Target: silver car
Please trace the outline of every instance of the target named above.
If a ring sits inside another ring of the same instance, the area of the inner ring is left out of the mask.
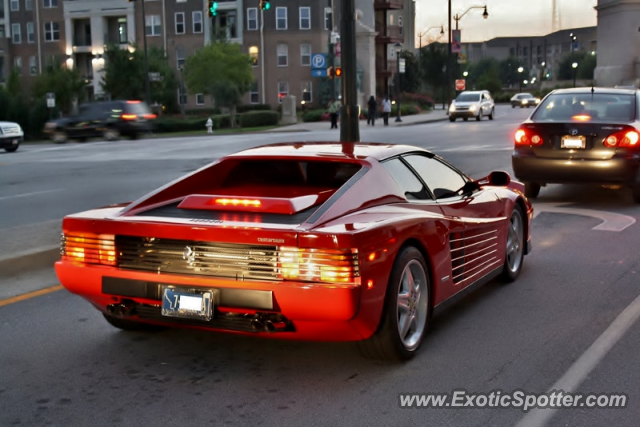
[[[470,118],[474,118],[479,122],[483,116],[487,116],[491,120],[493,120],[495,107],[494,101],[489,91],[485,90],[480,91],[463,91],[458,96],[451,104],[449,108],[449,119],[452,123],[460,116],[465,122]]]

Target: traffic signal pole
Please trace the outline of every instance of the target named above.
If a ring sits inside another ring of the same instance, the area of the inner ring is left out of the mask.
[[[360,142],[359,123],[360,107],[358,103],[357,94],[357,73],[356,50],[355,11],[355,0],[343,0],[341,3],[341,66],[343,70],[342,92],[343,102],[340,112],[340,142]]]
[[[334,17],[333,0],[328,0],[329,6],[328,6],[331,10],[331,16],[329,32],[328,49],[328,67],[333,70],[335,67],[335,49],[333,37],[334,29]],[[330,83],[331,99],[335,99],[336,95],[336,89],[335,78],[330,79]]]

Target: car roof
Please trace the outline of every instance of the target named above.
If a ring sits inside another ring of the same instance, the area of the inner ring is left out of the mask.
[[[485,90],[479,90],[477,91],[464,91],[459,94],[481,94],[489,91]]]
[[[290,143],[278,143],[252,148],[226,156],[229,158],[234,157],[273,157],[304,158],[318,158],[318,160],[336,160],[340,159],[344,160],[353,159],[364,160],[369,159],[379,161],[402,154],[410,152],[420,152],[432,154],[428,151],[414,146],[383,143],[352,143],[330,142],[294,142]]]
[[[579,88],[573,88],[557,89],[552,92],[554,94],[591,94],[592,90],[594,94],[598,94],[627,95],[632,95],[637,93],[638,89],[615,88],[607,87],[581,87]]]

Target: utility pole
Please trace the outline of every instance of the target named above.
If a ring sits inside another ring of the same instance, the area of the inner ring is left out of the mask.
[[[341,60],[341,66],[344,72],[342,85],[343,101],[340,112],[340,142],[360,142],[359,123],[360,108],[357,98],[357,73],[356,50],[355,15],[355,0],[343,0],[341,3],[341,45],[342,49]]]
[[[335,58],[334,21],[334,9],[333,0],[328,0],[328,6],[331,10],[330,17],[331,17],[329,25],[328,44],[328,65],[330,69],[335,70]],[[335,78],[331,78],[330,83],[331,99],[334,99],[336,95],[336,87]]]
[[[148,60],[147,45],[146,24],[145,1],[146,0],[142,0],[142,21],[143,23],[142,28],[143,32],[144,52],[145,79],[145,100],[147,105],[150,106],[150,88],[149,75]]]
[[[448,0],[448,42],[447,59],[447,63],[446,67],[447,69],[446,90],[446,94],[445,98],[447,102],[447,115],[448,113],[448,109],[451,102],[451,96],[452,74],[452,39],[451,41],[452,33],[451,27],[452,17],[452,0]]]

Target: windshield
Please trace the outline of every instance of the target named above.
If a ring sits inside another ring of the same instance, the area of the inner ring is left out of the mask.
[[[539,122],[573,121],[630,122],[635,118],[635,96],[630,94],[607,94],[573,93],[571,94],[553,94],[547,97],[531,118]]]
[[[534,98],[533,95],[526,93],[524,94],[522,94],[518,95],[518,99]]]
[[[456,99],[457,102],[478,102],[480,98],[480,94],[464,94],[464,93],[459,95]]]

